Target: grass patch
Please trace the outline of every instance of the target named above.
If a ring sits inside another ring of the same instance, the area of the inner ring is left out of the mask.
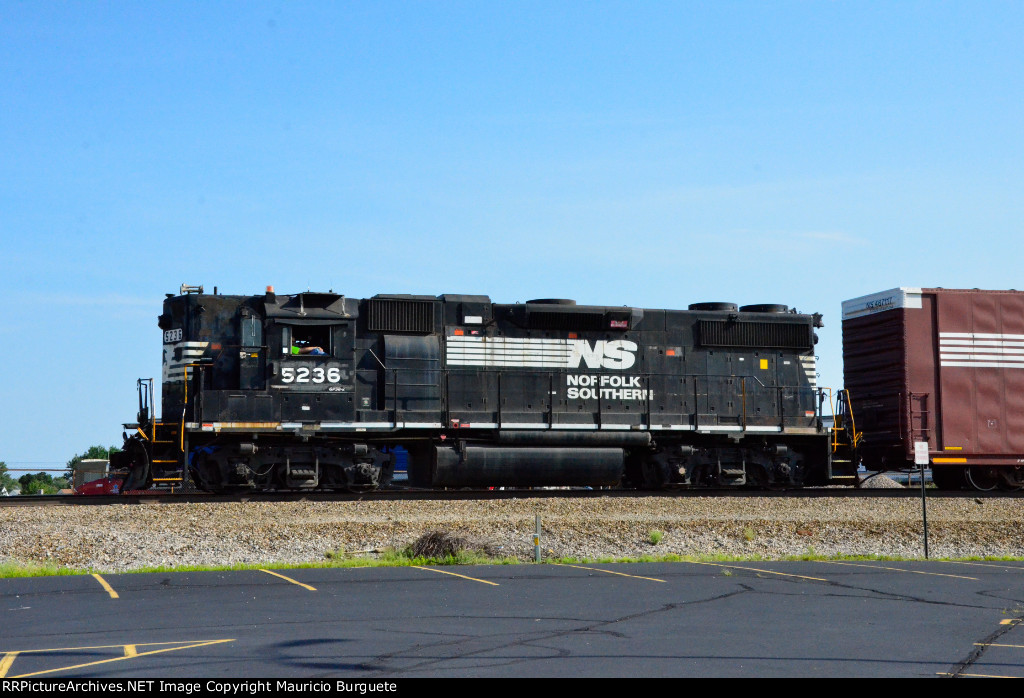
[[[91,574],[94,570],[62,567],[51,563],[35,563],[1,562],[0,567],[0,578],[28,577],[61,576],[80,575]]]
[[[855,561],[867,562],[873,561],[912,562],[924,562],[924,557],[868,554],[819,554],[812,551],[803,554],[772,557],[759,554],[716,554],[694,555],[665,554],[661,555],[644,555],[632,557],[614,557],[610,556],[590,557],[548,557],[542,562],[569,564],[602,564],[663,562],[742,563],[746,562]],[[928,562],[973,561],[998,562],[1023,562],[1024,558],[1011,556],[995,556],[977,557],[965,558],[950,558],[930,557]]]
[[[491,565],[530,564],[526,560],[500,555],[500,551],[483,544],[476,544],[454,535],[434,531],[423,536],[404,548],[369,551],[348,552],[342,548],[325,552],[323,560],[298,563],[270,562],[215,565],[168,565],[137,568],[116,573],[173,573],[246,571],[264,569],[286,570],[299,569],[422,566]],[[875,561],[922,561],[922,557],[864,554],[820,554],[810,546],[804,554],[770,557],[759,554],[719,554],[687,555],[671,554],[628,556],[558,556],[551,553],[541,562],[570,564],[665,563],[681,563],[690,562],[713,563],[828,561],[870,562]],[[62,567],[52,563],[12,562],[0,562],[0,578],[81,575],[99,572],[110,574],[115,572],[94,569]],[[930,558],[935,561],[1020,562],[1024,559],[1017,556],[973,556],[962,558]],[[653,546],[662,540],[663,532],[652,529],[648,538]]]

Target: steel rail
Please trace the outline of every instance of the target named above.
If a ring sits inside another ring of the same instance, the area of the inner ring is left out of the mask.
[[[149,505],[177,503],[284,502],[309,501],[341,502],[354,501],[396,501],[407,500],[432,501],[534,499],[582,499],[600,497],[629,498],[657,497],[662,498],[723,497],[743,498],[758,497],[787,498],[841,498],[845,499],[868,498],[920,498],[919,488],[877,488],[815,487],[761,490],[753,489],[683,489],[667,490],[587,489],[519,489],[485,490],[479,489],[433,490],[396,487],[361,493],[333,492],[279,492],[219,494],[199,493],[160,493],[101,495],[33,495],[0,497],[0,507],[45,506]],[[995,492],[929,490],[927,497],[934,499],[1016,499],[1024,497],[1024,492],[1001,491]]]

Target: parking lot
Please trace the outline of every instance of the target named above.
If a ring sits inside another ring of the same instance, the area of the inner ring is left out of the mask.
[[[695,676],[1024,676],[1024,564],[989,562],[812,562],[779,562],[522,565],[462,567],[339,568],[72,576],[0,580],[5,630],[0,655],[0,677],[308,677]]]

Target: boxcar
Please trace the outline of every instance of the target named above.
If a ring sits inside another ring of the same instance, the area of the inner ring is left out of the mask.
[[[857,429],[863,436],[858,452],[868,470],[901,469],[914,463],[914,442],[927,442],[934,481],[941,488],[959,488],[965,484],[978,490],[1024,487],[1024,296],[1024,292],[901,287],[843,302],[844,384],[849,393]]]

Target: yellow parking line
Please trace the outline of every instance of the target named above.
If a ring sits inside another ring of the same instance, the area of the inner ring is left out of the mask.
[[[495,586],[499,586],[499,584],[485,580],[475,578],[451,572],[413,565],[414,568],[429,571],[450,575],[473,581]]]
[[[4,654],[2,659],[0,659],[0,678],[5,677],[12,664],[18,655],[18,652],[10,652]]]
[[[107,591],[111,598],[115,599],[119,598],[117,592],[98,574],[95,573],[91,575],[100,583],[103,588]]]
[[[14,651],[13,654],[43,653],[64,652],[99,649],[122,648],[127,646],[123,644],[116,644],[112,645],[52,648]],[[161,645],[185,645],[194,643],[196,641],[174,641],[172,642],[148,643],[135,644],[136,647],[142,646]]]
[[[992,647],[1022,648],[1024,648],[1024,645],[1012,644],[988,643],[973,643],[977,646]]]
[[[1014,624],[1020,622],[1020,618],[1007,618],[1009,619],[1004,619],[1000,621],[1000,625],[1009,625]]]
[[[610,574],[646,580],[664,583],[667,583],[666,580],[633,575],[613,571],[597,568],[593,568],[576,565],[559,563],[550,563],[558,566],[562,566],[594,571],[602,572]]]
[[[311,591],[317,591],[315,587],[299,582],[284,575],[265,569],[258,570],[274,576],[275,576],[297,585],[305,588]]]
[[[140,653],[133,656],[123,656],[76,665],[52,669],[26,674],[19,675],[11,678],[23,678],[65,671],[114,662],[167,652],[195,648],[235,641],[234,639],[217,640],[176,647],[168,648]]]
[[[822,562],[839,565],[863,567],[871,569],[880,569],[933,576],[938,576],[977,581],[980,581],[976,578],[956,575],[951,575],[939,573],[932,573],[914,570],[909,570],[878,565],[871,565],[824,560],[820,561]]]
[[[937,675],[942,676],[947,676],[979,678],[1001,678],[1006,679],[1021,678],[1021,677],[1005,675],[990,675],[966,673],[953,674],[946,672],[938,672]]]
[[[785,573],[769,570],[717,563],[708,562],[686,561],[691,564],[707,565],[728,568],[772,574],[816,581],[828,582],[829,580],[825,579],[788,573]]]

